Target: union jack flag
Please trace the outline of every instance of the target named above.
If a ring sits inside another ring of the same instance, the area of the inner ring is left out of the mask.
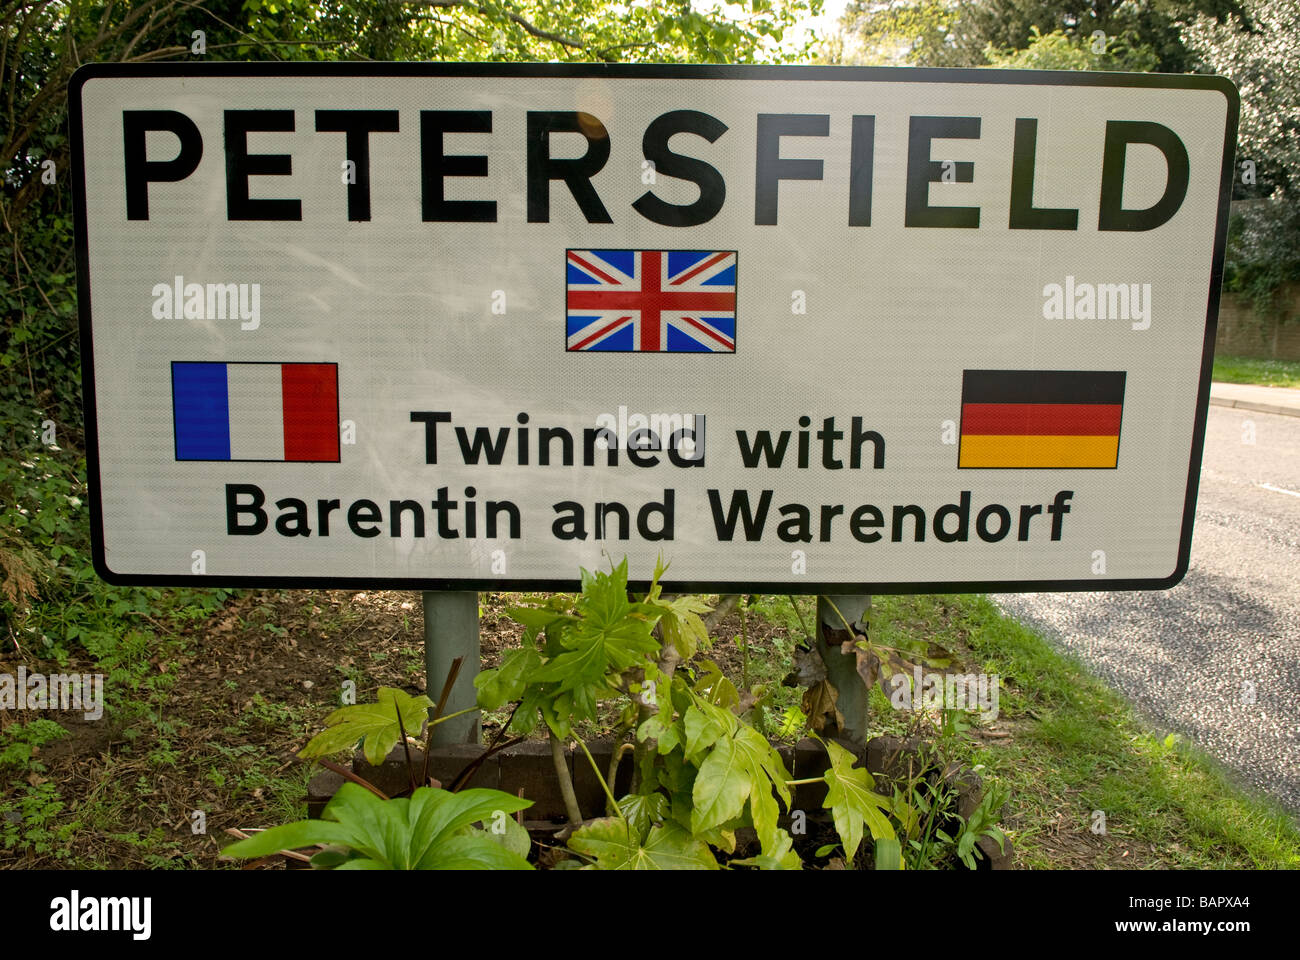
[[[567,351],[656,352],[736,352],[736,283],[737,253],[733,251],[584,250],[567,250]]]

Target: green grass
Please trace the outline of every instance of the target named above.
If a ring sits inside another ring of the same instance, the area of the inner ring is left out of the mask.
[[[883,643],[909,635],[963,643],[974,653],[977,667],[1004,679],[999,711],[1014,729],[1012,737],[975,748],[971,757],[1012,790],[1013,832],[1020,866],[1047,868],[1062,866],[1059,847],[1046,836],[1051,825],[1064,823],[1076,835],[1085,833],[1095,810],[1104,811],[1111,857],[1130,849],[1132,860],[1110,859],[1107,864],[1204,868],[1300,868],[1300,830],[1283,809],[1234,784],[1229,774],[1202,751],[1166,731],[1148,729],[1120,697],[1031,630],[1002,614],[986,596],[874,597],[872,623]]]
[[[1300,388],[1300,361],[1272,360],[1230,356],[1215,356],[1213,370],[1213,380],[1221,382],[1295,388]]]

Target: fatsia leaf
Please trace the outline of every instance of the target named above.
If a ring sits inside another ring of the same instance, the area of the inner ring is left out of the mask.
[[[608,688],[607,673],[620,673],[645,660],[659,649],[658,641],[653,637],[651,620],[634,614],[626,592],[626,564],[626,559],[610,574],[583,572],[584,592],[578,603],[579,617],[555,633],[560,649],[547,648],[549,660],[529,676],[530,683],[558,682],[560,691],[574,694],[574,713],[586,717],[594,716],[596,696]]]
[[[852,651],[855,657],[857,671],[868,689],[876,685],[881,673],[881,656],[880,651],[874,648],[864,649],[860,646],[856,646]]]
[[[802,862],[799,856],[793,849],[793,838],[784,830],[779,828],[772,851],[748,858],[730,861],[730,866],[753,866],[763,870],[802,870]]]
[[[508,651],[503,656],[501,665],[498,669],[482,671],[474,680],[478,705],[485,710],[496,710],[505,703],[521,699],[531,675],[542,664],[541,655],[534,646],[528,644],[523,647]]]
[[[710,612],[711,608],[698,597],[693,595],[682,595],[669,600],[662,599],[658,578],[666,568],[662,565],[656,568],[656,574],[651,591],[643,605],[652,616],[658,618],[665,644],[670,644],[676,648],[683,661],[689,661],[701,646],[707,645],[709,640],[708,629],[699,615]]]
[[[736,719],[733,715],[704,701],[696,700],[686,711],[683,721],[685,736],[686,758],[688,762],[698,763],[700,756],[717,741],[736,729]]]
[[[811,723],[813,733],[823,733],[830,729],[837,732],[843,728],[845,720],[837,707],[838,691],[828,679],[821,679],[804,691],[801,704],[803,712]]]
[[[741,813],[753,787],[753,781],[743,755],[737,749],[735,739],[723,737],[716,742],[699,768],[692,790],[691,833],[696,834],[732,819]]]
[[[593,821],[577,830],[569,840],[569,847],[576,852],[595,859],[585,869],[614,870],[717,870],[719,866],[708,845],[672,822],[651,827],[643,843],[626,822],[618,818],[604,818]]]
[[[651,826],[661,822],[667,817],[669,809],[669,801],[667,797],[659,793],[629,794],[618,800],[619,810],[632,826],[638,837],[646,836]]]
[[[788,809],[791,799],[787,783],[792,777],[779,754],[766,739],[752,727],[739,725],[736,736],[737,746],[743,753],[751,770],[757,771],[762,770]],[[756,775],[755,782],[759,782]]]
[[[791,778],[780,756],[756,730],[740,721],[729,711],[714,705],[696,695],[684,718],[687,763],[699,766],[691,792],[690,830],[696,837],[741,815],[748,803],[750,816],[765,853],[771,852],[778,834],[777,821],[779,809],[773,790],[789,808],[791,799],[787,781]],[[674,815],[676,820],[677,798],[674,793]]]
[[[581,686],[603,685],[608,661],[605,655],[602,636],[587,634],[564,650],[533,672],[531,680],[537,683],[558,682],[560,691],[570,691]]]
[[[670,817],[685,829],[690,829],[693,806],[693,786],[697,771],[696,767],[685,761],[683,748],[679,747],[663,755],[657,774],[658,783],[668,791],[671,799]]]
[[[736,830],[744,826],[744,819],[738,818],[723,825],[705,830],[696,835],[696,839],[703,841],[713,847],[728,853],[734,853],[736,846]]]
[[[729,709],[739,704],[740,700],[739,693],[733,683],[723,675],[719,666],[711,660],[700,660],[702,670],[693,688],[696,695],[716,706]]]
[[[506,610],[507,615],[533,632],[540,632],[546,630],[555,624],[571,623],[574,618],[566,614],[559,613],[553,610],[531,607],[513,607]]]
[[[822,741],[830,757],[831,765],[824,775],[828,790],[825,806],[831,809],[835,826],[844,848],[846,862],[852,863],[863,836],[864,824],[875,840],[895,837],[894,829],[885,815],[890,806],[890,800],[874,791],[874,781],[866,769],[852,767],[856,759],[852,753],[833,741]]]
[[[658,741],[666,734],[671,724],[670,720],[666,718],[663,713],[655,713],[650,716],[637,727],[636,733],[637,741],[642,742],[651,739]]]
[[[807,687],[827,678],[825,662],[819,653],[814,650],[796,646],[792,656],[792,664],[794,668],[787,682],[797,686]]]
[[[312,739],[298,755],[303,758],[324,756],[350,748],[364,738],[363,749],[367,761],[375,765],[380,764],[398,742],[400,734],[397,719],[399,709],[405,732],[417,736],[427,718],[427,711],[435,705],[424,695],[413,696],[397,688],[384,687],[379,689],[377,702],[344,706],[326,716],[327,729]]]

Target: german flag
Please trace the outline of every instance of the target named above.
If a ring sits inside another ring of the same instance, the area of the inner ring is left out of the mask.
[[[963,376],[959,468],[1061,468],[1114,469],[1117,461],[1126,372],[1099,371],[965,370]]]

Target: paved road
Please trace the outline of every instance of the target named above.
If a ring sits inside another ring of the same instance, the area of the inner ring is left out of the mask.
[[[1183,733],[1291,809],[1300,814],[1300,417],[1210,406],[1190,569],[1181,585],[1164,592],[1004,595],[996,598],[1005,611],[1042,630],[1116,688],[1160,728]],[[1243,688],[1253,682],[1256,703],[1243,703]],[[1254,424],[1255,444],[1242,443],[1248,422]]]

